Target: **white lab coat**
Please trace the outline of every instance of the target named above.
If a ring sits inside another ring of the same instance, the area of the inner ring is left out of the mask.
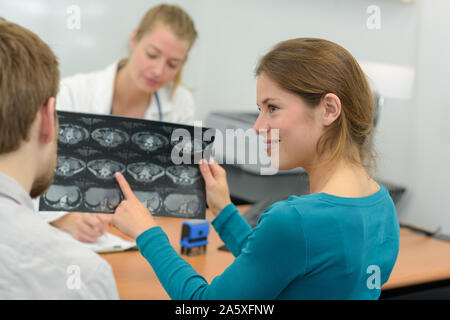
[[[113,64],[102,70],[84,74],[79,74],[63,79],[60,84],[60,89],[56,99],[56,106],[57,110],[102,114],[110,114],[112,106],[114,89],[114,83],[120,60],[116,60]],[[191,94],[186,88],[181,85],[177,87],[171,99],[170,95],[171,83],[157,91],[160,103],[163,121],[177,123],[192,125],[194,121],[194,102]],[[145,119],[152,120],[159,120],[159,114],[156,99],[152,98],[150,105],[145,114]],[[48,222],[56,221],[68,212],[39,212],[42,218]],[[38,199],[34,203],[36,210],[38,207]]]
[[[61,81],[60,88],[57,98],[56,107],[59,110],[101,114],[110,114],[112,106],[114,89],[114,83],[119,63],[119,59],[105,69],[87,74],[79,74],[66,78]],[[191,94],[186,88],[181,85],[177,87],[171,100],[170,95],[171,84],[158,90],[158,95],[160,102],[163,119],[162,120],[166,122],[172,122],[192,125],[194,120],[194,102]],[[145,119],[152,120],[159,120],[159,114],[156,99],[151,99],[151,103],[145,115]]]

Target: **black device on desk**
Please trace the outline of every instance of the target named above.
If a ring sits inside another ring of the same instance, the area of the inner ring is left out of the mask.
[[[280,197],[279,196],[275,197],[270,197],[267,199],[259,201],[252,206],[243,216],[243,217],[252,228],[254,228],[257,224],[260,217],[264,212],[267,208],[268,208],[273,204],[279,201],[285,200],[288,198],[284,197]],[[225,251],[229,251],[225,244],[217,249]]]
[[[257,224],[260,217],[264,212],[267,208],[268,208],[273,204],[279,201],[286,200],[286,198],[274,197],[268,199],[260,201],[254,204],[243,216],[244,218],[251,227],[254,228]]]
[[[276,195],[263,200],[256,202],[243,216],[244,218],[252,228],[256,226],[260,216],[263,214],[266,209],[276,202],[286,200],[292,195],[283,196],[281,195]],[[405,189],[401,187],[393,187],[392,185],[385,183],[381,183],[388,188],[390,195],[396,205],[403,193],[404,193]]]

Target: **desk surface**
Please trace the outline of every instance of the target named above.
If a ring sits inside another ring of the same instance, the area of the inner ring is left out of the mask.
[[[100,255],[112,265],[119,293],[120,299],[169,299],[169,297],[161,285],[149,263],[143,257],[138,251],[110,253]],[[233,261],[235,257],[229,252],[216,249],[223,244],[214,228],[211,227],[209,236],[206,254],[194,256],[181,255],[191,266],[209,282],[216,276],[221,274]],[[181,229],[183,220],[178,218],[155,217],[156,221],[166,233],[172,245],[177,252],[180,252],[180,243]],[[109,232],[119,235],[128,240],[131,240],[112,227]],[[251,206],[247,205],[238,207],[242,213]],[[214,220],[212,215],[207,209],[207,219],[210,221]]]
[[[382,289],[391,289],[440,280],[450,279],[450,243],[428,237],[402,228],[400,235],[400,249],[398,258],[389,280]],[[111,264],[117,284],[118,291],[121,299],[170,299],[161,285],[151,267],[138,251],[102,254],[103,258]],[[221,274],[234,260],[233,254],[216,249],[223,244],[212,226],[206,255],[190,256],[192,257],[183,256],[186,261],[209,282],[216,276]],[[180,252],[180,241],[182,219],[160,217],[156,217],[157,222],[167,234],[169,239],[176,251]],[[239,206],[240,212],[244,213],[250,206]],[[123,236],[120,232],[113,228],[110,232]],[[211,214],[207,211],[207,219],[212,220]]]

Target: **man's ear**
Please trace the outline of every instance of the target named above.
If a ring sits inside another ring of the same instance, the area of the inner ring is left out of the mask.
[[[42,105],[39,112],[41,113],[40,136],[40,140],[44,143],[50,143],[54,141],[56,137],[55,124],[56,117],[55,112],[55,98],[51,96],[46,103]]]
[[[325,126],[329,126],[340,116],[341,112],[341,103],[339,97],[334,94],[330,93],[327,93],[323,98],[321,104],[322,102],[322,124]]]

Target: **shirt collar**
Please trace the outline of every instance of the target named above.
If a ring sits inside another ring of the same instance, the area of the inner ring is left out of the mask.
[[[0,194],[9,198],[16,202],[20,205],[25,206],[34,211],[35,211],[32,200],[29,194],[25,190],[16,180],[2,172],[0,172]]]

